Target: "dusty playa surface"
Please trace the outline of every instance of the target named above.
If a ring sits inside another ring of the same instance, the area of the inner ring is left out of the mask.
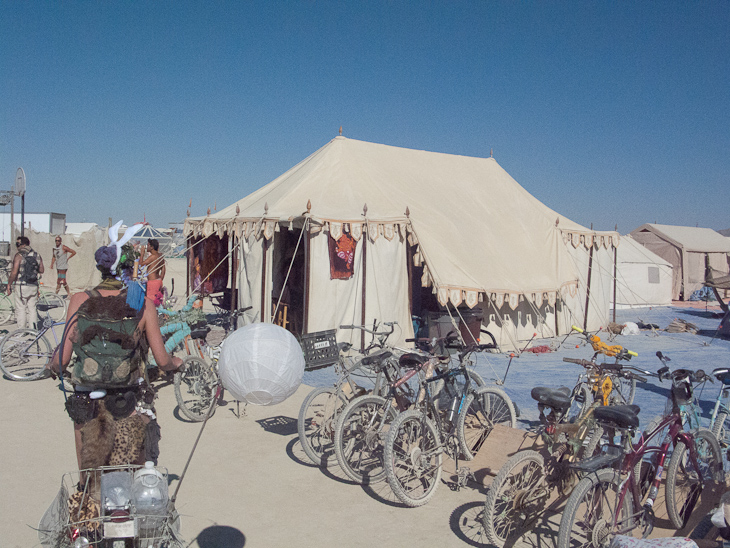
[[[483,546],[477,519],[493,476],[483,475],[484,484],[475,484],[456,492],[443,483],[429,505],[415,509],[405,508],[398,502],[385,482],[370,486],[355,485],[344,478],[335,461],[321,469],[310,464],[300,447],[295,425],[300,405],[311,388],[303,384],[291,398],[275,407],[239,406],[230,400],[218,408],[203,433],[179,493],[177,507],[182,516],[182,532],[189,546],[202,548],[362,546]],[[0,545],[9,548],[39,546],[35,528],[60,486],[62,474],[76,467],[71,422],[63,408],[64,398],[57,381],[50,380],[22,383],[0,379],[0,457],[4,465],[0,474],[3,497],[0,516]],[[730,364],[730,341],[713,338],[719,320],[703,310],[669,308],[621,312],[619,320],[639,319],[665,327],[676,316],[699,325],[701,331],[697,335],[643,332],[633,337],[619,337],[614,341],[640,353],[631,363],[655,372],[660,364],[654,354],[658,349],[672,358],[671,366],[710,370]],[[533,385],[572,386],[579,375],[576,365],[562,362],[563,356],[590,358],[592,352],[586,347],[575,348],[580,341],[574,334],[555,352],[537,355],[526,353],[514,360],[504,387],[521,409],[520,428],[534,427],[538,412],[528,393]],[[175,490],[201,425],[185,421],[177,409],[172,384],[159,383],[157,409],[162,432],[160,465],[170,470],[171,489]],[[637,388],[636,402],[642,407],[641,419],[644,424],[664,409],[669,387],[653,379]],[[503,376],[509,358],[502,353],[481,356],[475,368],[488,383]],[[719,388],[715,383],[698,392],[706,421]],[[333,379],[331,369],[304,375],[307,385],[329,384]],[[550,540],[549,530],[540,532],[544,541]],[[550,341],[534,341],[533,345],[546,344]]]

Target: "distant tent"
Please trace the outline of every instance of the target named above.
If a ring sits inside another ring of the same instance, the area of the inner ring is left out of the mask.
[[[237,266],[231,284],[237,289],[239,307],[251,307],[249,313],[257,321],[269,321],[279,301],[290,305],[288,320],[297,322],[302,333],[338,328],[342,324],[373,325],[373,321],[398,321],[399,340],[413,335],[412,315],[440,314],[448,322],[447,312],[480,318],[502,345],[511,340],[566,333],[573,324],[595,329],[606,324],[612,287],[613,251],[620,241],[617,232],[593,232],[550,209],[517,183],[493,158],[478,158],[401,148],[349,139],[340,135],[267,185],[223,209],[203,217],[187,217],[184,231],[192,247],[190,280],[209,274],[206,264],[219,265],[233,249],[237,251],[229,263]],[[213,291],[224,283],[212,279]]]
[[[688,300],[694,291],[705,286],[706,256],[709,260],[709,266],[719,273],[728,274],[728,254],[730,254],[730,239],[709,228],[704,228],[649,224],[644,224],[630,233],[635,240],[672,264],[673,272],[672,299],[677,300]]]
[[[616,309],[639,307],[660,306],[672,305],[672,294],[673,269],[670,263],[635,241],[631,236],[627,235],[622,237],[617,256]]]
[[[145,225],[135,236],[133,240],[145,243],[150,239],[156,239],[159,243],[159,252],[163,255],[167,256],[171,254],[173,246],[173,240],[168,232],[164,232],[149,225]]]

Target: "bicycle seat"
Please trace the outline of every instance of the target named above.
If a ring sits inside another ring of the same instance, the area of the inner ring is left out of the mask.
[[[640,407],[636,405],[617,405],[615,406],[603,406],[595,408],[594,413],[594,418],[599,422],[606,423],[610,426],[622,429],[631,428],[637,428],[639,425],[639,419],[638,414],[640,411]]]
[[[206,326],[205,327],[193,329],[190,334],[191,338],[196,339],[205,339],[207,335],[210,330],[210,327]]]
[[[392,356],[392,352],[388,351],[381,350],[381,351],[365,357],[361,360],[360,364],[364,366],[379,364]]]
[[[399,358],[399,366],[407,368],[418,368],[422,366],[430,358],[414,353],[406,353]]]
[[[712,375],[716,377],[720,381],[724,384],[730,384],[730,368],[719,368],[712,371]]]
[[[532,389],[531,394],[532,398],[539,402],[539,403],[550,407],[558,411],[562,411],[570,407],[570,389],[566,387],[561,387],[557,389],[546,387],[536,387]]]

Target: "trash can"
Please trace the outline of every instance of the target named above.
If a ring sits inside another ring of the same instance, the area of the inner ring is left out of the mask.
[[[451,321],[451,318],[447,312],[436,311],[438,312],[427,312],[425,316],[428,328],[428,338],[445,338],[454,328]],[[455,318],[458,326],[458,317]]]
[[[458,309],[464,321],[460,321],[459,328],[465,343],[469,344],[480,341],[480,333],[482,322],[484,317],[482,309],[478,307],[471,309]]]

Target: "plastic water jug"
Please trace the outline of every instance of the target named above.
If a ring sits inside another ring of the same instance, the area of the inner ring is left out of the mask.
[[[113,471],[101,474],[101,483],[100,490],[102,506],[105,514],[109,514],[113,511],[123,509],[128,509],[131,502],[132,492],[132,474],[128,471]]]
[[[147,461],[144,467],[135,472],[132,493],[134,503],[139,520],[140,535],[158,536],[154,532],[163,525],[167,513],[168,499],[168,486],[164,475],[155,468],[153,462]]]

